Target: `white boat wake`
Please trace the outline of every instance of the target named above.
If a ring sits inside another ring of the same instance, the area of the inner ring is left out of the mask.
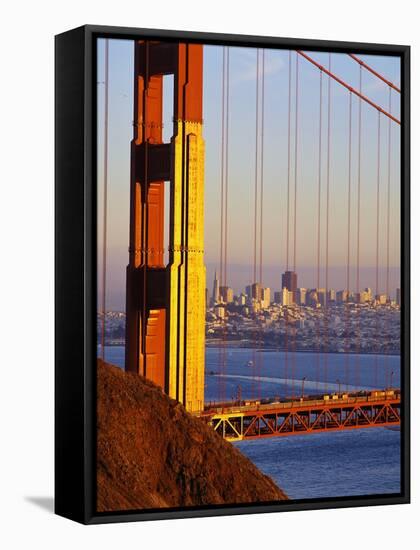
[[[302,379],[288,379],[277,377],[255,377],[247,375],[226,374],[215,373],[209,376],[224,378],[239,379],[253,381],[258,381],[275,385],[285,385],[289,386],[293,384],[297,385],[302,384]],[[330,391],[344,391],[367,390],[373,389],[370,386],[360,386],[341,384],[330,382],[325,383],[306,379],[304,383],[305,391],[310,390],[322,391],[326,387]]]

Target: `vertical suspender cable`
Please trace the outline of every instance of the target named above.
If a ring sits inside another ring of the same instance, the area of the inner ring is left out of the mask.
[[[259,75],[260,71],[259,60],[260,56],[258,48],[256,52],[257,57],[256,62],[256,90],[255,125],[255,161],[254,184],[254,247],[253,270],[253,283],[257,282],[257,234],[258,212],[258,168],[259,146],[258,140],[259,126]]]
[[[264,73],[265,69],[265,51],[263,48],[262,53],[261,96],[261,129],[260,152],[260,209],[259,252],[259,279],[261,286],[263,282],[263,274],[262,270],[263,260],[263,209],[264,187],[264,124],[265,102],[265,77]]]
[[[219,274],[221,283],[222,281],[224,270],[224,243],[225,221],[224,217],[225,181],[225,103],[226,85],[225,81],[226,75],[226,47],[222,47],[223,58],[222,67],[222,95],[221,118],[221,170],[220,174],[221,188],[220,194],[221,198],[220,223],[220,257]],[[219,368],[223,376],[224,373],[225,352],[224,347],[224,326],[223,328],[222,341],[219,347]],[[223,377],[219,377],[218,392],[219,401],[223,401],[224,387],[224,382]],[[219,289],[219,295],[218,300],[220,297],[220,286]]]
[[[227,277],[227,260],[228,238],[228,173],[229,151],[229,75],[230,53],[229,47],[227,47],[226,52],[226,115],[225,130],[226,134],[225,139],[225,152],[224,156],[225,160],[225,173],[224,180],[225,184],[224,215],[224,225],[225,229],[224,238],[224,265],[223,280],[225,292],[226,303],[226,307],[224,319],[224,351],[223,374],[226,375],[226,370],[227,352],[226,348],[227,330],[226,318],[227,310],[227,288],[228,284]],[[225,392],[226,388],[224,384],[223,389],[223,398],[226,399]]]
[[[106,289],[107,249],[107,203],[108,181],[108,127],[109,105],[109,40],[105,39],[105,70],[104,87],[105,91],[104,98],[104,149],[103,172],[104,187],[103,196],[103,244],[102,261],[103,265],[102,274],[102,320],[101,343],[101,356],[102,360],[105,360],[105,338],[106,316]]]
[[[349,100],[348,139],[348,182],[347,205],[347,255],[346,278],[346,328],[346,345],[345,368],[345,379],[346,391],[348,391],[349,362],[350,330],[350,315],[349,304],[350,282],[350,261],[351,239],[351,190],[352,168],[352,92],[349,92]]]
[[[328,342],[329,320],[328,302],[329,298],[329,212],[330,190],[331,153],[331,79],[329,76],[328,81],[328,101],[327,124],[327,159],[326,198],[326,241],[325,248],[325,285],[324,336],[324,381],[325,389],[327,389],[328,367]],[[329,70],[331,73],[331,53],[329,53]]]
[[[230,50],[227,46],[226,59],[226,121],[225,128],[226,126],[225,149],[225,175],[224,179],[225,183],[225,194],[224,207],[225,211],[224,215],[225,219],[224,252],[224,285],[226,288],[228,283],[227,278],[228,235],[228,186],[229,164],[229,93],[230,79],[229,75],[230,65]]]
[[[318,147],[318,209],[317,232],[317,289],[320,289],[320,261],[321,239],[321,202],[322,180],[322,118],[323,114],[322,110],[323,98],[323,74],[320,70],[319,97],[319,124]],[[319,389],[320,369],[320,319],[318,314],[316,320],[316,336],[317,348],[316,371],[316,378],[317,390]]]
[[[296,258],[297,236],[297,198],[298,176],[298,144],[299,134],[298,130],[299,120],[299,55],[296,51],[296,68],[295,91],[295,143],[294,176],[294,221],[293,244],[293,271],[296,272]]]
[[[381,173],[380,175],[381,159],[381,114],[378,110],[377,144],[377,174],[376,197],[376,259],[375,282],[375,289],[377,301],[379,298],[379,244],[380,236],[379,232],[380,228],[380,181]],[[375,311],[375,330],[376,334],[375,337],[377,352],[379,352],[379,328],[378,309],[376,306]],[[378,355],[375,354],[374,382],[376,389],[378,386]]]
[[[224,187],[224,166],[225,142],[224,144],[225,136],[225,81],[226,59],[225,51],[226,47],[222,47],[223,54],[222,77],[222,91],[221,120],[221,155],[220,178],[220,198],[221,202],[220,219],[220,252],[219,275],[221,278],[223,274],[223,265],[224,255],[223,251],[224,243],[224,194],[225,196]]]
[[[293,244],[293,272],[296,272],[296,262],[297,240],[297,207],[298,185],[298,153],[299,131],[299,55],[296,51],[296,63],[295,94],[295,124],[294,171],[294,209]],[[296,327],[293,333],[292,376],[291,377],[292,383],[292,397],[294,394],[296,350]],[[296,294],[293,298],[293,302],[295,302]]]
[[[287,204],[286,227],[286,271],[289,271],[289,254],[290,232],[290,194],[291,172],[291,106],[292,84],[292,52],[289,50],[288,77],[288,141],[287,152],[288,156],[287,161]],[[288,369],[288,335],[289,330],[288,321],[288,310],[286,305],[285,326],[285,376],[284,374],[286,389],[286,393],[288,386],[288,378],[289,374]]]
[[[386,293],[388,302],[390,302],[390,200],[391,178],[391,119],[388,119],[388,123],[387,164],[387,203],[386,226]],[[388,357],[388,340],[386,346],[387,351],[385,360],[386,362],[386,378],[388,379],[389,364]],[[391,114],[392,101],[391,92],[391,87],[389,87],[389,103],[388,110]],[[388,325],[387,335],[389,335],[389,315],[387,315]]]
[[[360,235],[361,201],[361,152],[362,130],[362,100],[359,98],[358,121],[358,159],[357,194],[357,233],[356,256],[356,292],[359,297],[359,303],[360,301]],[[356,336],[357,343],[356,356],[355,383],[357,387],[359,384],[359,363],[360,341],[360,302],[357,312],[358,321],[357,326],[357,338]],[[362,68],[360,65],[359,74],[359,92],[362,93]]]
[[[262,56],[261,87],[261,131],[260,154],[260,213],[259,256],[259,279],[261,287],[261,294],[263,291],[263,225],[264,201],[264,134],[265,100],[265,49],[262,49]],[[263,342],[262,325],[260,325],[259,338],[259,345],[260,351],[258,355],[258,398],[261,399],[261,387],[260,380],[263,363],[263,355],[261,350]],[[262,301],[262,293],[260,297]]]
[[[257,254],[258,232],[258,187],[259,135],[260,114],[259,107],[260,99],[259,95],[260,79],[260,50],[256,49],[256,94],[255,117],[255,161],[254,184],[254,246],[253,269],[253,284],[257,283]],[[257,359],[256,349],[258,336],[257,319],[255,319],[253,350],[252,370],[253,378],[253,384],[252,386],[253,396],[256,397],[256,393]]]

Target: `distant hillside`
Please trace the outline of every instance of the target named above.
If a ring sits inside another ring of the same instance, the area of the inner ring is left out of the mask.
[[[98,511],[111,511],[214,504],[243,503],[284,500],[288,497],[266,476],[231,444],[225,441],[202,421],[189,415],[181,405],[164,394],[157,386],[140,376],[126,372],[98,360],[98,390],[97,507]]]

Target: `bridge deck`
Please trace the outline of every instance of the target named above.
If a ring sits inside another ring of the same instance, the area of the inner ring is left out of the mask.
[[[336,394],[282,401],[261,402],[257,401],[232,404],[207,405],[200,417],[213,427],[216,432],[226,439],[230,441],[323,432],[386,426],[400,426],[400,390],[381,390],[369,392],[360,392],[340,395]]]

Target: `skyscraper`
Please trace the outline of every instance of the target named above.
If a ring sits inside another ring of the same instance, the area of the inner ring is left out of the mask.
[[[214,279],[213,284],[213,290],[212,299],[214,304],[218,303],[219,301],[220,296],[219,295],[219,281],[217,277],[217,272],[215,271]]]
[[[263,308],[267,308],[270,306],[271,298],[271,292],[270,288],[266,287],[268,288],[262,288],[261,297],[261,304]]]
[[[248,299],[250,302],[252,299],[252,285],[247,285],[245,289],[245,292]]]
[[[221,301],[222,299],[224,303],[229,303],[233,302],[234,295],[233,290],[231,287],[225,286],[220,286],[219,290]]]
[[[262,288],[260,284],[261,283],[255,282],[257,283],[252,284],[251,288],[251,292],[252,298],[253,299],[259,302],[260,301],[261,301]]]
[[[293,271],[285,271],[282,275],[282,289],[286,288],[291,294],[292,296],[292,303],[296,302],[297,280],[297,273]]]

